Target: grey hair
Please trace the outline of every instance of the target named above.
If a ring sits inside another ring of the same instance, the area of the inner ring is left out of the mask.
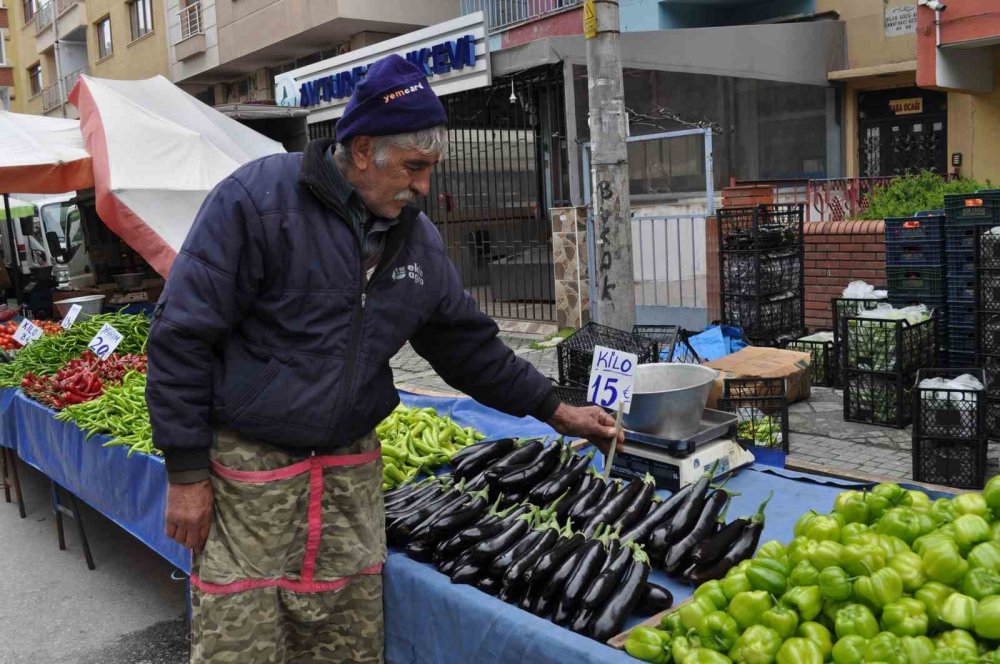
[[[374,161],[377,167],[384,167],[387,162],[390,149],[394,147],[403,150],[414,150],[444,158],[448,149],[448,135],[447,128],[441,125],[408,133],[373,137],[374,151]],[[351,153],[351,138],[346,144],[337,142],[334,155],[340,162],[348,165],[352,164]]]

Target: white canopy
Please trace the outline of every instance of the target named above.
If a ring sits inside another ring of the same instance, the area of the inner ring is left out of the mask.
[[[78,121],[74,120],[22,114],[0,111],[0,193],[61,193],[90,188],[94,184],[90,157],[85,149]]]
[[[69,97],[81,115],[81,129],[88,152],[92,155],[98,215],[109,227],[147,260],[161,275],[166,276],[208,192],[241,165],[262,156],[284,152],[282,145],[227,117],[184,92],[162,76],[138,81],[120,81],[81,76]]]

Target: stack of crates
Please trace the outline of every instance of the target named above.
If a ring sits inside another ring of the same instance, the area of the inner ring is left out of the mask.
[[[832,367],[830,371],[832,386],[841,388],[844,384],[843,370],[844,372],[843,341],[841,335],[843,331],[843,322],[846,318],[857,316],[860,312],[874,309],[887,300],[880,298],[851,298],[841,297],[831,299],[831,306],[834,338]]]
[[[947,263],[948,326],[949,365],[953,367],[976,367],[976,327],[971,313],[976,307],[976,273],[975,240],[977,231],[997,224],[1000,214],[1000,192],[990,191],[981,191],[973,194],[949,195],[945,197],[946,223],[945,227]]]
[[[1000,442],[1000,234],[995,234],[986,229],[976,234],[975,246],[976,268],[976,293],[977,309],[975,318],[976,330],[977,365],[985,370],[985,377],[987,386],[986,429],[990,438]]]
[[[718,211],[721,297],[722,318],[725,323],[742,329],[744,336],[755,345],[777,345],[785,340],[798,338],[804,331],[804,205],[768,205],[747,207],[723,208]]]

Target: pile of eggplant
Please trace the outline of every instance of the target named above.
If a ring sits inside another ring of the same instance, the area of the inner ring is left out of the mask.
[[[619,633],[632,612],[650,615],[669,608],[673,600],[669,591],[648,581],[651,564],[675,574],[701,578],[727,568],[734,557],[747,558],[753,554],[763,521],[763,505],[755,517],[721,525],[730,494],[711,487],[712,472],[664,501],[656,497],[653,478],[605,481],[591,466],[593,454],[579,455],[561,442],[546,445],[543,440],[501,440],[469,447],[453,459],[453,472],[399,488],[386,494],[386,534],[390,546],[401,548],[412,558],[433,564],[455,583],[468,584],[530,612],[602,642]]]

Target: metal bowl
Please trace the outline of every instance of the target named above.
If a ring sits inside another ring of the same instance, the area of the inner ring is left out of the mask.
[[[59,301],[54,303],[54,307],[61,318],[65,317],[72,305],[78,304],[82,307],[77,320],[83,320],[93,315],[101,314],[101,312],[105,295],[89,295],[71,298]]]
[[[141,286],[143,279],[143,273],[140,272],[136,273],[129,273],[112,275],[112,277],[119,289],[126,290],[138,288]]]
[[[630,413],[623,415],[623,424],[628,429],[673,440],[683,440],[697,433],[705,406],[718,371],[704,366],[679,363],[657,363],[636,366]]]

